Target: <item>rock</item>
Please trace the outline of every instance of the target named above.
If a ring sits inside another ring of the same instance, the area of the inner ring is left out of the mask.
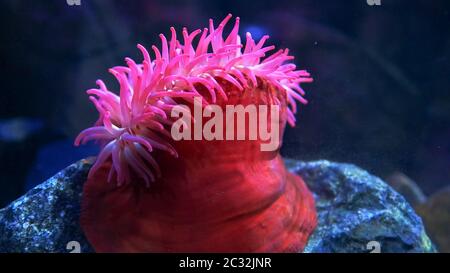
[[[318,219],[318,225],[303,252],[370,252],[370,245],[378,245],[381,252],[435,252],[435,248],[426,234],[421,220],[402,196],[380,179],[353,165],[334,163],[327,161],[305,162],[286,160],[288,168],[302,176],[315,196]]]
[[[437,192],[431,196],[425,204],[420,205],[416,207],[417,212],[423,219],[426,225],[429,234],[436,244],[440,252],[450,253],[450,237],[448,236],[449,232],[450,222],[450,187],[445,187]]]
[[[68,242],[75,241],[80,242],[81,252],[92,252],[92,250],[79,226],[79,216],[82,187],[87,175],[87,173],[92,164],[93,159],[89,159],[80,161],[71,165],[41,184],[37,186],[2,210],[0,210],[0,252],[71,252],[66,249]]]
[[[425,233],[421,220],[401,196],[381,180],[352,165],[322,161],[306,163],[293,160],[285,160],[289,169],[300,174],[308,184],[315,196],[318,215],[318,226],[305,248],[305,252],[368,252],[367,244],[372,241],[378,241],[370,244],[379,244],[381,252],[435,252],[434,246]],[[92,164],[92,158],[73,164],[38,186],[0,211],[0,252],[69,252],[79,244],[81,252],[93,252],[78,224],[82,187],[89,169]]]

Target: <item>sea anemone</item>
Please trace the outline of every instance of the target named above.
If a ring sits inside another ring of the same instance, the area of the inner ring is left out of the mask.
[[[300,84],[313,81],[305,70],[296,70],[296,65],[286,62],[292,59],[287,50],[280,50],[266,57],[275,46],[263,46],[269,36],[264,36],[256,43],[248,32],[245,45],[240,42],[238,17],[228,37],[223,38],[224,27],[232,15],[228,15],[216,28],[211,20],[208,28],[190,33],[184,28],[182,32],[183,44],[178,40],[175,29],[171,28],[172,37],[169,42],[161,33],[162,48],[153,47],[154,61],[143,45],[137,45],[143,55],[142,64],[126,58],[127,66],[113,67],[110,71],[120,83],[120,95],[110,92],[101,80],[97,81],[99,88],[87,91],[100,116],[94,127],[83,130],[75,141],[76,145],[92,140],[100,141],[103,147],[84,185],[80,220],[83,231],[96,251],[109,252],[297,252],[302,250],[316,225],[316,216],[313,197],[300,177],[288,172],[279,153],[279,146],[274,151],[262,151],[259,145],[263,140],[187,140],[175,141],[168,132],[174,121],[170,114],[175,107],[186,104],[191,109],[198,96],[202,107],[214,104],[224,108],[230,105],[263,105],[281,108],[278,131],[281,140],[286,122],[295,125],[296,100],[306,104]],[[210,118],[202,117],[206,121]]]
[[[238,34],[240,18],[237,17],[233,28],[226,39],[223,38],[223,29],[231,17],[229,13],[216,29],[211,18],[209,28],[199,29],[189,33],[185,27],[182,32],[184,41],[183,45],[177,38],[177,34],[174,28],[170,28],[172,36],[169,42],[161,33],[162,49],[152,46],[155,56],[153,61],[144,46],[137,44],[144,57],[142,64],[138,64],[130,58],[126,58],[127,67],[119,66],[109,70],[116,78],[120,85],[120,96],[108,90],[102,80],[96,80],[100,89],[91,89],[87,91],[100,116],[95,126],[82,131],[75,141],[76,145],[92,140],[100,140],[104,146],[89,174],[94,173],[104,162],[111,158],[113,163],[108,178],[110,182],[115,177],[119,185],[131,181],[130,171],[134,171],[145,180],[147,186],[156,179],[153,170],[158,176],[162,175],[157,164],[151,154],[154,149],[161,149],[177,157],[177,152],[166,139],[171,136],[164,126],[170,123],[167,113],[177,104],[172,98],[183,98],[190,102],[193,96],[200,95],[198,88],[207,89],[209,97],[205,98],[206,103],[216,103],[219,94],[224,100],[228,99],[220,80],[230,83],[242,92],[258,85],[258,79],[286,92],[289,107],[287,111],[287,121],[293,127],[295,123],[296,101],[306,104],[300,83],[313,81],[309,73],[304,70],[297,70],[294,64],[285,62],[295,57],[288,55],[288,49],[281,49],[266,58],[267,53],[276,47],[264,45],[269,36],[265,35],[256,44],[250,33],[246,32],[246,42],[244,47]],[[197,45],[194,48],[194,39],[200,35]]]

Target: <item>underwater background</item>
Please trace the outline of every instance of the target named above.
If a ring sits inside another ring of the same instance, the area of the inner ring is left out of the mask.
[[[300,108],[296,127],[286,129],[282,152],[284,156],[307,161],[321,159],[355,164],[382,178],[406,196],[423,218],[432,238],[434,229],[448,229],[450,167],[450,0],[380,0],[381,5],[369,5],[378,1],[354,0],[200,1],[119,1],[83,0],[58,0],[45,1],[5,0],[0,5],[1,103],[0,116],[0,208],[4,206],[68,165],[84,157],[97,154],[98,148],[94,145],[73,148],[73,140],[79,131],[92,124],[98,117],[84,90],[94,87],[96,79],[101,78],[109,85],[118,86],[106,69],[124,62],[124,56],[140,59],[136,44],[159,45],[158,34],[168,32],[168,26],[199,28],[210,18],[219,20],[229,13],[241,17],[241,30],[251,32],[256,39],[267,33],[272,43],[280,47],[288,47],[296,58],[294,62],[311,73],[315,81],[304,86],[309,104]],[[436,211],[443,211],[443,215],[431,214],[422,205],[429,201],[438,202]],[[449,235],[444,238],[434,238],[443,249],[448,249]]]

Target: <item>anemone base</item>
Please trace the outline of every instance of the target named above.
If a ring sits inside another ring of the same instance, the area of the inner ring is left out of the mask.
[[[201,171],[190,176],[191,179],[179,180],[182,175],[174,176],[168,175],[164,180],[155,182],[155,188],[145,188],[134,182],[120,187],[106,182],[109,166],[103,166],[85,183],[81,215],[81,225],[89,241],[97,252],[297,252],[302,251],[316,225],[316,215],[313,197],[300,177],[286,171],[281,157],[277,156],[272,161],[256,162],[250,166],[241,166],[238,162],[231,167],[226,165],[217,168],[217,173],[208,175],[209,179],[205,179]]]

